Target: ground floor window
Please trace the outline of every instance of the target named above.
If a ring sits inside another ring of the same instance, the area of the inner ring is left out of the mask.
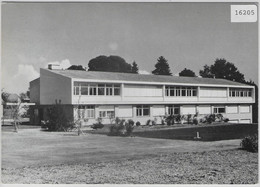
[[[168,108],[168,114],[171,115],[176,115],[180,114],[180,106],[169,105]]]
[[[78,114],[78,117],[81,118],[94,118],[95,116],[95,109],[94,105],[79,105],[78,108],[78,112],[77,110]]]
[[[112,111],[105,110],[107,111],[99,111],[99,117],[104,118],[114,118],[115,116],[115,112],[111,110]]]
[[[223,106],[214,106],[213,111],[214,114],[225,113],[225,107]]]
[[[149,116],[150,114],[150,107],[147,105],[138,105],[136,108],[136,116]]]

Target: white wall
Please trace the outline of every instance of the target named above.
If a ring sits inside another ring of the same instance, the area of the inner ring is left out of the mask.
[[[190,114],[196,114],[196,106],[182,106],[181,112],[182,111],[181,113],[185,115]]]
[[[217,98],[222,97],[220,98],[224,97],[227,97],[227,89],[225,88],[214,88],[210,87],[212,88],[206,87],[200,87],[200,93],[199,91],[200,97],[209,97],[213,98],[211,97]]]
[[[249,113],[250,111],[250,106],[246,105],[245,107],[245,105],[241,105],[239,110],[241,114],[242,113]]]
[[[141,96],[150,97],[162,97],[163,95],[162,91],[162,86],[143,85],[133,85],[125,84],[124,87],[124,96],[127,97],[143,97]]]
[[[30,82],[30,102],[37,103],[35,104],[40,104],[40,78],[38,78]]]
[[[160,116],[165,115],[165,111],[166,113],[165,109],[165,105],[153,105],[153,116]]]
[[[211,106],[209,105],[205,105],[207,106],[198,106],[198,110],[199,114],[211,114]]]
[[[71,79],[67,77],[51,72],[56,70],[52,70],[40,69],[40,104],[55,104],[55,100],[59,101],[60,99],[62,104],[71,104],[72,102],[72,92]]]
[[[226,113],[230,114],[234,114],[238,113],[238,106],[234,105],[235,106],[227,106],[227,108],[225,109],[227,109]]]
[[[125,118],[126,117],[133,117],[133,109],[132,105],[120,105],[122,106],[118,106],[118,114],[116,114],[117,117],[121,117]]]

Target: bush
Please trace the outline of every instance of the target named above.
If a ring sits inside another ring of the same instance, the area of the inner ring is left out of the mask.
[[[138,120],[136,123],[136,126],[140,126],[141,124]]]
[[[165,120],[167,125],[170,126],[170,125],[174,125],[175,121],[175,116],[174,115],[171,115],[167,116]]]
[[[193,117],[193,124],[198,125],[198,121],[199,122],[196,116],[194,119]]]
[[[109,129],[110,131],[109,130],[109,135],[114,136],[130,136],[134,128],[134,121],[132,120],[128,120],[126,123],[125,120],[121,120],[118,118],[116,118],[115,123],[116,124],[112,124]]]
[[[255,135],[245,137],[241,142],[241,144],[240,144],[242,148],[243,149],[244,149],[250,152],[258,152],[258,136],[257,134],[253,134]]]
[[[104,125],[102,123],[103,119],[102,121],[102,118],[97,118],[97,123],[93,123],[95,124],[91,125],[91,128],[96,129],[100,128],[100,129],[104,127]]]
[[[151,125],[151,120],[149,118],[146,123],[146,127],[147,126]]]
[[[92,125],[91,124],[91,128],[96,129],[100,128],[100,129],[104,127],[105,126],[101,123],[96,123]]]
[[[48,119],[44,125],[46,128],[47,126],[48,131],[66,131],[71,128],[73,128],[74,124],[70,122],[67,118],[65,114],[64,107],[63,105],[57,104],[49,108],[47,108],[47,115]]]

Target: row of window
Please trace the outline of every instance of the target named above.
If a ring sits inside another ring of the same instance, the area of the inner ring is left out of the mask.
[[[195,87],[175,87],[167,86],[165,89],[165,95],[168,96],[175,96],[179,97],[177,96],[183,97],[187,96],[188,97],[197,96],[197,88]]]
[[[252,97],[252,91],[249,89],[230,89],[229,92],[229,96],[232,97]]]
[[[118,84],[97,84],[82,82],[74,82],[74,95],[101,95],[112,96],[116,96],[120,95],[120,85]]]
[[[95,118],[95,109],[94,105],[83,105],[79,106],[77,111],[78,113],[79,118]],[[214,106],[213,108],[213,112],[214,114],[232,113],[237,113],[237,109],[236,106],[230,106],[227,112],[225,106]],[[145,116],[150,116],[150,106],[148,105],[137,105],[136,108],[136,116],[140,117]],[[110,108],[108,109],[100,109],[99,112],[99,117],[104,118],[114,118],[115,116],[115,112],[114,108]],[[172,115],[176,115],[180,114],[180,105],[168,105],[168,109],[167,114]],[[249,106],[241,106],[240,110],[242,110],[239,112],[245,113],[249,113],[250,111]],[[195,108],[194,106],[194,111],[193,111],[190,113],[196,114]],[[183,113],[184,111],[185,107],[184,109],[183,107]]]

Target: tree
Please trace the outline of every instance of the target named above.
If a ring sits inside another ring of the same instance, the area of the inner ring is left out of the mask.
[[[242,83],[245,83],[244,74],[240,73],[237,68],[233,63],[228,62],[224,59],[218,59],[218,57],[215,61],[215,63],[209,67],[210,66],[205,65],[203,70],[200,70],[200,74],[202,77],[206,77],[211,78],[211,77],[227,79],[228,80],[234,81]]]
[[[215,76],[211,73],[210,66],[206,65],[202,67],[205,69],[199,71],[200,76],[202,76],[204,78],[212,78]]]
[[[179,75],[180,76],[192,77],[196,77],[195,73],[191,70],[190,69],[186,69],[186,68],[180,72]]]
[[[99,56],[90,60],[88,64],[89,69],[87,70],[90,71],[98,71],[115,72],[119,72],[130,73],[132,72],[132,68],[131,64],[128,64],[122,57],[116,56],[109,56],[109,57],[102,55],[104,56]]]
[[[161,56],[157,59],[157,63],[155,65],[155,70],[152,71],[152,74],[157,75],[172,75],[171,71],[170,73],[170,68],[168,63],[166,59],[162,56]]]
[[[68,70],[79,70],[86,71],[86,69],[84,69],[82,65],[73,65],[69,67]]]
[[[3,113],[3,124],[4,122],[4,118],[8,116],[12,119],[13,119],[13,124],[15,133],[16,132],[18,132],[18,125],[20,122],[21,118],[24,114],[26,111],[23,105],[21,105],[21,98],[16,94],[11,94],[6,92],[2,90],[1,97],[2,95]]]
[[[253,123],[258,123],[258,87],[251,79],[250,81],[246,81],[246,84],[250,85],[255,87],[255,103],[252,104],[252,111]]]
[[[135,61],[132,63],[131,72],[134,73],[138,74],[139,69],[138,66]]]

